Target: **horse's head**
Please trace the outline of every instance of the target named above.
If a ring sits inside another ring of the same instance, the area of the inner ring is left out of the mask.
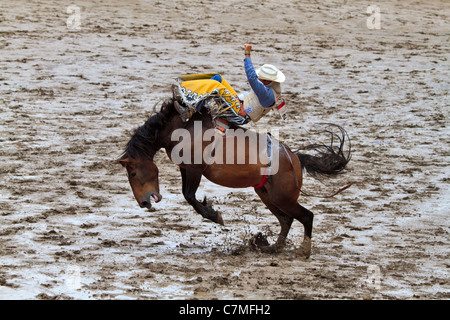
[[[183,125],[174,106],[172,98],[162,102],[161,110],[148,118],[146,122],[142,126],[137,128],[127,144],[125,151],[122,156],[118,161],[126,168],[129,181],[134,195],[139,205],[144,208],[151,208],[151,199],[158,203],[162,198],[159,192],[158,169],[153,160],[155,153],[161,148],[165,148],[164,142],[170,137],[170,134],[177,125],[181,126]]]
[[[141,208],[152,208],[151,200],[153,199],[156,203],[161,201],[162,197],[159,192],[158,169],[154,162],[149,159],[134,159],[130,157],[123,157],[117,161],[122,164],[126,168],[128,179],[134,195]]]

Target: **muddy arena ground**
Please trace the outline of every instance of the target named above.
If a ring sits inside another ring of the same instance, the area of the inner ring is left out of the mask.
[[[200,1],[9,1],[0,1],[0,299],[450,299],[449,268],[449,188],[450,172],[449,121],[450,37],[448,1],[377,1],[374,9],[371,1],[204,0]],[[138,208],[123,168],[113,162],[120,156],[132,132],[153,113],[153,105],[170,94],[169,87],[179,75],[190,73],[220,72],[238,92],[249,89],[243,65],[243,43],[253,44],[252,58],[256,67],[268,62],[279,67],[288,78],[282,86],[289,110],[286,123],[273,111],[255,125],[254,129],[279,128],[281,138],[294,150],[319,138],[313,133],[314,123],[329,122],[344,126],[352,141],[353,156],[343,176],[318,181],[306,176],[303,188],[309,193],[326,195],[351,181],[363,182],[330,199],[301,196],[298,201],[315,213],[311,258],[300,260],[295,252],[303,239],[303,226],[294,221],[285,251],[272,255],[250,250],[247,240],[260,231],[273,242],[278,231],[278,221],[262,204],[252,189],[227,189],[203,180],[197,198],[207,196],[224,217],[225,227],[212,223],[195,212],[182,197],[180,172],[162,150],[156,155],[163,199],[150,210]]]

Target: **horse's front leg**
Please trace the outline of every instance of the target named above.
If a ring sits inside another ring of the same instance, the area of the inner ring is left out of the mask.
[[[215,210],[210,206],[206,205],[206,197],[203,203],[196,199],[195,194],[201,181],[202,173],[201,167],[193,166],[189,166],[185,168],[180,167],[180,171],[182,176],[182,191],[184,196],[187,201],[199,214],[208,219],[219,224],[224,225],[224,223],[220,213]]]

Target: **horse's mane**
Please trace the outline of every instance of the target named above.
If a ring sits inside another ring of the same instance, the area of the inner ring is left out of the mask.
[[[156,152],[161,147],[159,144],[160,133],[165,127],[172,117],[175,112],[176,112],[172,100],[165,100],[162,105],[160,111],[150,116],[144,124],[136,129],[127,144],[124,152],[122,158],[130,157],[135,159],[138,158],[145,158],[152,159]]]

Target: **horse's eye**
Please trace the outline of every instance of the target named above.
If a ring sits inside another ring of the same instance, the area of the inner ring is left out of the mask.
[[[131,177],[133,178],[136,177],[136,172],[132,172],[134,173],[131,173]]]

